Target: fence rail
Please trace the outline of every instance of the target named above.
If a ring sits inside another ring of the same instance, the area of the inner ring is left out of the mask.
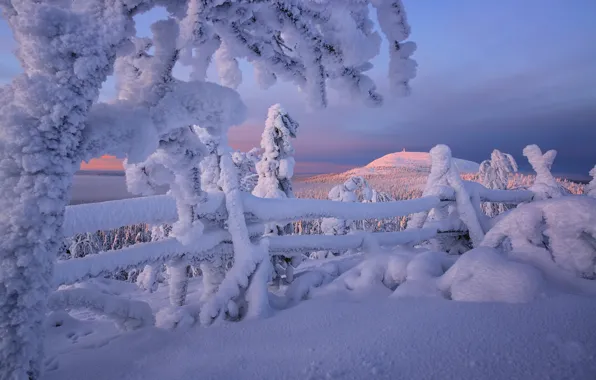
[[[183,257],[197,261],[212,260],[218,255],[233,255],[230,233],[226,229],[216,228],[205,232],[190,245],[183,245],[174,238],[145,243],[139,243],[128,247],[58,262],[55,268],[54,285],[58,286],[142,266],[148,264],[160,263]],[[455,196],[447,194],[441,197],[429,196],[416,199],[381,203],[345,203],[326,200],[304,199],[271,199],[259,198],[247,193],[241,196],[249,233],[255,238],[264,231],[264,223],[285,222],[332,217],[355,220],[392,218],[430,210],[455,200]],[[64,225],[64,236],[118,228],[124,226],[143,223],[154,224],[171,223],[177,220],[175,199],[168,195],[146,197],[81,205],[67,207]],[[467,231],[441,231],[437,228],[423,228],[394,232],[360,233],[336,236],[328,235],[295,235],[267,237],[271,255],[295,256],[309,251],[358,249],[364,245],[367,238],[371,238],[380,245],[416,244],[442,234],[462,234]],[[483,201],[514,203],[526,202],[532,199],[533,193],[523,190],[510,191],[502,190],[489,190],[480,185],[470,187]],[[211,214],[224,206],[225,198],[223,192],[209,192],[207,200],[198,212],[203,215]]]

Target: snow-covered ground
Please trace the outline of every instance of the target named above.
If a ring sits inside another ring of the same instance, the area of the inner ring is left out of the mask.
[[[414,280],[429,269],[419,265],[408,265],[407,254],[397,252],[370,256],[358,255],[323,261],[309,261],[296,276],[294,285],[270,295],[271,302],[277,309],[270,318],[239,322],[219,322],[209,328],[181,326],[173,331],[152,327],[120,333],[110,321],[87,312],[74,313],[76,320],[60,312],[50,318],[47,339],[46,380],[91,379],[255,379],[541,379],[596,379],[596,303],[592,297],[547,287],[538,287],[531,302],[498,302],[497,290],[510,289],[509,296],[528,292],[521,282],[512,283],[514,273],[520,278],[532,279],[532,271],[509,263],[490,263],[476,273],[474,282],[460,277],[459,293],[452,289],[452,299],[480,293],[485,301],[496,295],[492,302],[466,302],[440,297],[421,296]],[[154,311],[168,307],[168,285],[161,286],[155,293],[142,292],[129,284],[96,280],[91,288],[149,302]],[[189,283],[188,303],[197,305],[203,288],[198,278]],[[409,279],[392,290],[383,283],[388,275],[399,277],[400,272]],[[333,273],[337,278],[326,285],[314,290],[319,275]],[[491,256],[480,249],[474,256],[477,270],[483,265],[478,258]],[[309,289],[310,299],[298,303],[295,297]],[[454,280],[453,271],[441,277]],[[380,273],[379,268],[389,268],[386,273]]]

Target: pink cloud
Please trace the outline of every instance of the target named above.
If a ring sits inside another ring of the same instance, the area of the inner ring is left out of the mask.
[[[108,155],[104,155],[103,157],[91,159],[89,162],[82,162],[80,168],[82,170],[123,170],[122,159],[112,156]]]

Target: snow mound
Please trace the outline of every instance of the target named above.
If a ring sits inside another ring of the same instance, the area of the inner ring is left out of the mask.
[[[395,168],[407,166],[412,167],[417,167],[423,169],[430,168],[431,164],[430,154],[427,152],[408,152],[402,151],[388,154],[375,160],[363,167],[367,169],[388,168]],[[455,158],[451,159],[455,164],[460,172],[475,173],[479,171],[479,164],[471,161]]]
[[[545,286],[541,272],[532,266],[510,260],[496,250],[488,248],[477,248],[462,255],[457,261],[438,281],[439,288],[451,299],[457,301],[525,303],[529,302],[543,295]]]

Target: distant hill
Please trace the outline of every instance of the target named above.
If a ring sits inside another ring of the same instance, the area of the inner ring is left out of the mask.
[[[296,195],[300,197],[319,198],[326,198],[329,190],[335,185],[343,182],[353,176],[360,176],[366,179],[374,189],[388,193],[397,199],[408,199],[420,196],[425,184],[431,165],[430,155],[426,152],[396,152],[381,157],[362,167],[352,169],[342,173],[317,175],[312,177],[298,179],[294,180]],[[464,177],[477,173],[479,169],[479,164],[471,161],[455,158],[454,162]]]
[[[391,168],[407,167],[425,169],[425,171],[430,169],[431,163],[430,154],[427,152],[409,152],[403,151],[385,155],[371,162],[362,168],[354,169],[352,171],[360,172],[364,170],[373,172],[378,169]],[[479,169],[479,164],[471,161],[455,158],[454,157],[453,161],[460,171],[464,173],[476,173]]]

